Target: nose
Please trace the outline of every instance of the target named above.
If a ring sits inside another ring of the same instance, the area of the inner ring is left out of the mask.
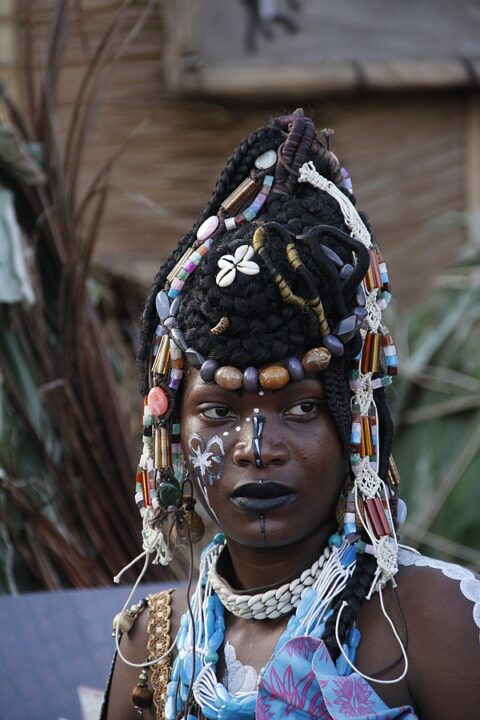
[[[233,451],[233,463],[240,467],[252,466],[258,468],[265,468],[271,465],[276,466],[281,466],[287,463],[290,457],[290,452],[288,447],[281,436],[280,428],[276,428],[271,418],[259,417],[260,423],[251,422],[244,424],[242,435],[238,440]]]

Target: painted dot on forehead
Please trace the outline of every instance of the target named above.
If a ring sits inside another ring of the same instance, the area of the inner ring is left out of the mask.
[[[228,431],[224,431],[223,434],[223,436],[228,436],[229,434],[229,432]]]
[[[245,418],[246,422],[251,422],[251,418],[249,417],[247,417]]]
[[[241,427],[240,426],[236,426],[235,430],[237,431],[235,432],[239,432],[241,429]]]
[[[260,412],[259,408],[254,408],[253,411],[254,413],[258,413]]]

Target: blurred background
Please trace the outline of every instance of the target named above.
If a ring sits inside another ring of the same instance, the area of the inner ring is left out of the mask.
[[[400,374],[390,395],[397,423],[396,458],[409,511],[402,540],[429,554],[478,569],[480,562],[480,143],[480,4],[474,0],[230,0],[0,0],[0,589],[5,629],[0,655],[12,670],[0,682],[1,698],[11,698],[0,711],[0,718],[95,718],[111,647],[110,616],[122,606],[127,589],[101,590],[140,549],[140,528],[133,496],[141,407],[134,362],[142,302],[155,272],[204,207],[227,158],[241,139],[271,116],[301,107],[322,127],[334,127],[333,147],[352,177],[359,207],[367,212],[388,264],[395,298],[387,318],[400,354]],[[178,556],[170,570],[151,570],[147,581],[176,582],[185,579],[187,559]],[[49,658],[50,672],[25,674],[25,662],[37,643],[37,665]],[[124,581],[136,578],[134,568]]]

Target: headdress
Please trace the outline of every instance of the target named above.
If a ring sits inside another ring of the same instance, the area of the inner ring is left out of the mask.
[[[172,532],[177,541],[191,537],[196,520],[190,488],[183,476],[178,395],[186,361],[200,369],[201,379],[232,389],[241,387],[273,389],[301,378],[305,370],[323,371],[326,397],[344,445],[349,447],[351,476],[343,495],[340,534],[330,538],[330,546],[345,544],[353,574],[363,566],[369,567],[369,581],[364,596],[385,585],[397,572],[396,524],[398,479],[390,453],[392,427],[383,392],[397,371],[397,359],[392,337],[382,320],[391,295],[386,265],[364,219],[356,210],[351,179],[329,147],[331,130],[316,134],[313,122],[299,110],[290,115],[274,119],[270,125],[244,141],[229,162],[205,214],[176,250],[167,270],[159,274],[145,310],[141,361],[144,367],[143,447],[136,478],[136,501],[142,515],[144,552],[163,565],[171,560]],[[269,303],[281,304],[283,317],[276,320]],[[245,322],[254,325],[253,337],[245,337]],[[346,410],[341,415],[332,408],[335,403]],[[274,363],[281,358],[289,358],[282,366]]]

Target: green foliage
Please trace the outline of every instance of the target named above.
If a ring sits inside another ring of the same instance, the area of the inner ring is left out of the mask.
[[[412,312],[404,336],[409,350],[401,365],[401,378],[394,404],[398,427],[395,448],[395,457],[402,476],[402,494],[409,506],[409,519],[405,529],[405,541],[424,546],[425,551],[450,559],[454,558],[475,566],[480,565],[480,487],[478,480],[480,473],[480,267],[475,257],[453,268],[439,279],[429,298]]]

